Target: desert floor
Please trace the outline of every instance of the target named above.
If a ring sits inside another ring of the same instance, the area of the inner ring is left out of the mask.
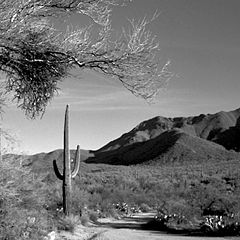
[[[136,214],[130,217],[118,220],[114,219],[108,218],[99,219],[99,224],[83,228],[81,226],[73,235],[68,233],[61,233],[62,239],[79,240],[88,240],[86,239],[97,240],[227,240],[225,239],[232,240],[236,240],[240,237],[217,237],[189,236],[168,234],[163,232],[144,230],[142,230],[140,226],[155,215],[152,213],[142,213],[140,214]]]

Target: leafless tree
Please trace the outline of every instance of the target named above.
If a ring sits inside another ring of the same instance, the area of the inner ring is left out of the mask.
[[[3,84],[0,84],[0,163],[2,160],[2,156],[10,151],[12,151],[16,148],[19,143],[18,139],[17,141],[17,136],[9,129],[3,126],[2,121],[4,119],[2,119],[4,111],[4,106],[5,108],[8,103],[8,101],[6,96],[3,90],[4,86]]]
[[[77,67],[81,69],[91,69],[116,78],[129,90],[135,95],[150,101],[157,94],[162,85],[173,76],[168,69],[168,62],[160,65],[157,58],[159,49],[159,45],[155,36],[146,28],[150,20],[144,19],[140,21],[129,20],[129,29],[123,30],[120,37],[114,39],[111,24],[111,15],[113,6],[120,6],[127,1],[115,0],[0,0],[0,69],[6,76],[6,91],[11,92],[18,105],[28,117],[34,118],[44,113],[48,103],[53,97],[58,88],[57,83],[68,75],[73,68]],[[86,26],[73,31],[62,32],[54,27],[53,21],[65,15],[82,14],[87,16],[93,21],[93,26]]]

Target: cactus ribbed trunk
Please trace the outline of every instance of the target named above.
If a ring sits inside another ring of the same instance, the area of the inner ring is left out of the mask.
[[[65,113],[64,130],[64,143],[63,164],[63,174],[60,173],[57,166],[56,160],[53,161],[53,165],[55,173],[58,178],[63,181],[62,187],[63,199],[63,211],[65,215],[69,215],[71,211],[72,190],[71,179],[75,177],[77,174],[79,170],[80,160],[80,148],[78,144],[75,157],[74,161],[75,160],[74,168],[75,169],[71,170],[71,163],[69,145],[69,107],[67,104]]]
[[[70,159],[69,140],[69,106],[67,105],[65,114],[64,133],[64,157],[63,155],[64,161],[63,176],[64,176],[62,189],[63,191],[63,210],[66,216],[70,214],[71,206],[71,163]]]

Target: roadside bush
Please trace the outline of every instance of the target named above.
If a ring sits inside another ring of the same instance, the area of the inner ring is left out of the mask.
[[[140,206],[140,210],[145,213],[150,212],[152,210],[146,203],[142,203]]]
[[[60,230],[68,231],[72,233],[74,232],[76,227],[80,224],[81,220],[79,217],[80,216],[72,215],[68,215],[70,216],[65,216],[59,217],[58,221],[57,222],[57,229]]]
[[[201,230],[205,235],[224,236],[231,236],[240,235],[240,222],[236,221],[236,220],[233,215],[231,216],[220,216],[216,215],[214,216],[209,216],[205,218],[201,225]]]
[[[38,240],[47,234],[53,228],[54,224],[53,218],[44,210],[40,211],[23,209],[17,207],[12,206],[10,207],[5,207],[3,211],[1,208],[0,225],[0,239],[9,239],[14,240],[27,239]]]
[[[83,215],[80,217],[80,221],[83,226],[87,226],[89,222],[89,218],[88,215]]]
[[[0,239],[15,240],[28,239],[37,240],[46,235],[48,231],[54,227],[53,219],[44,208],[43,204],[46,200],[47,195],[43,194],[46,184],[42,181],[44,176],[34,176],[28,169],[23,167],[17,162],[12,162],[7,159],[0,162]]]
[[[102,217],[111,217],[117,219],[120,217],[119,211],[112,206],[114,205],[109,205],[109,208],[105,207],[107,208],[102,208],[100,215]]]
[[[80,189],[75,183],[73,187],[72,202],[72,213],[76,215],[80,214],[82,209],[84,208],[84,206],[88,205],[89,201],[90,194],[86,191],[84,189]]]
[[[186,219],[191,220],[193,216],[193,213],[194,209],[190,206],[188,204],[184,199],[180,199],[176,200],[169,200],[165,205],[166,211],[168,215],[174,215],[174,214],[185,218]]]
[[[98,218],[98,213],[95,211],[90,210],[88,214],[90,220],[94,222],[97,222]]]

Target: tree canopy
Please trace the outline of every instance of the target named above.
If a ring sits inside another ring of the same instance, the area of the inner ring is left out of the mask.
[[[5,86],[6,92],[11,92],[18,105],[28,117],[34,118],[44,113],[47,105],[57,91],[58,82],[67,77],[71,70],[76,67],[83,69],[91,69],[116,78],[129,90],[135,95],[150,100],[156,95],[162,86],[172,75],[168,70],[168,63],[161,65],[158,61],[159,44],[156,38],[147,28],[149,21],[145,19],[138,21],[129,21],[129,29],[123,30],[120,37],[114,39],[111,24],[111,15],[113,6],[119,6],[128,1],[114,0],[0,0],[0,69],[6,76]],[[53,19],[72,14],[82,14],[88,16],[98,27],[98,32],[90,26],[81,26],[76,30],[63,32],[53,26]]]

